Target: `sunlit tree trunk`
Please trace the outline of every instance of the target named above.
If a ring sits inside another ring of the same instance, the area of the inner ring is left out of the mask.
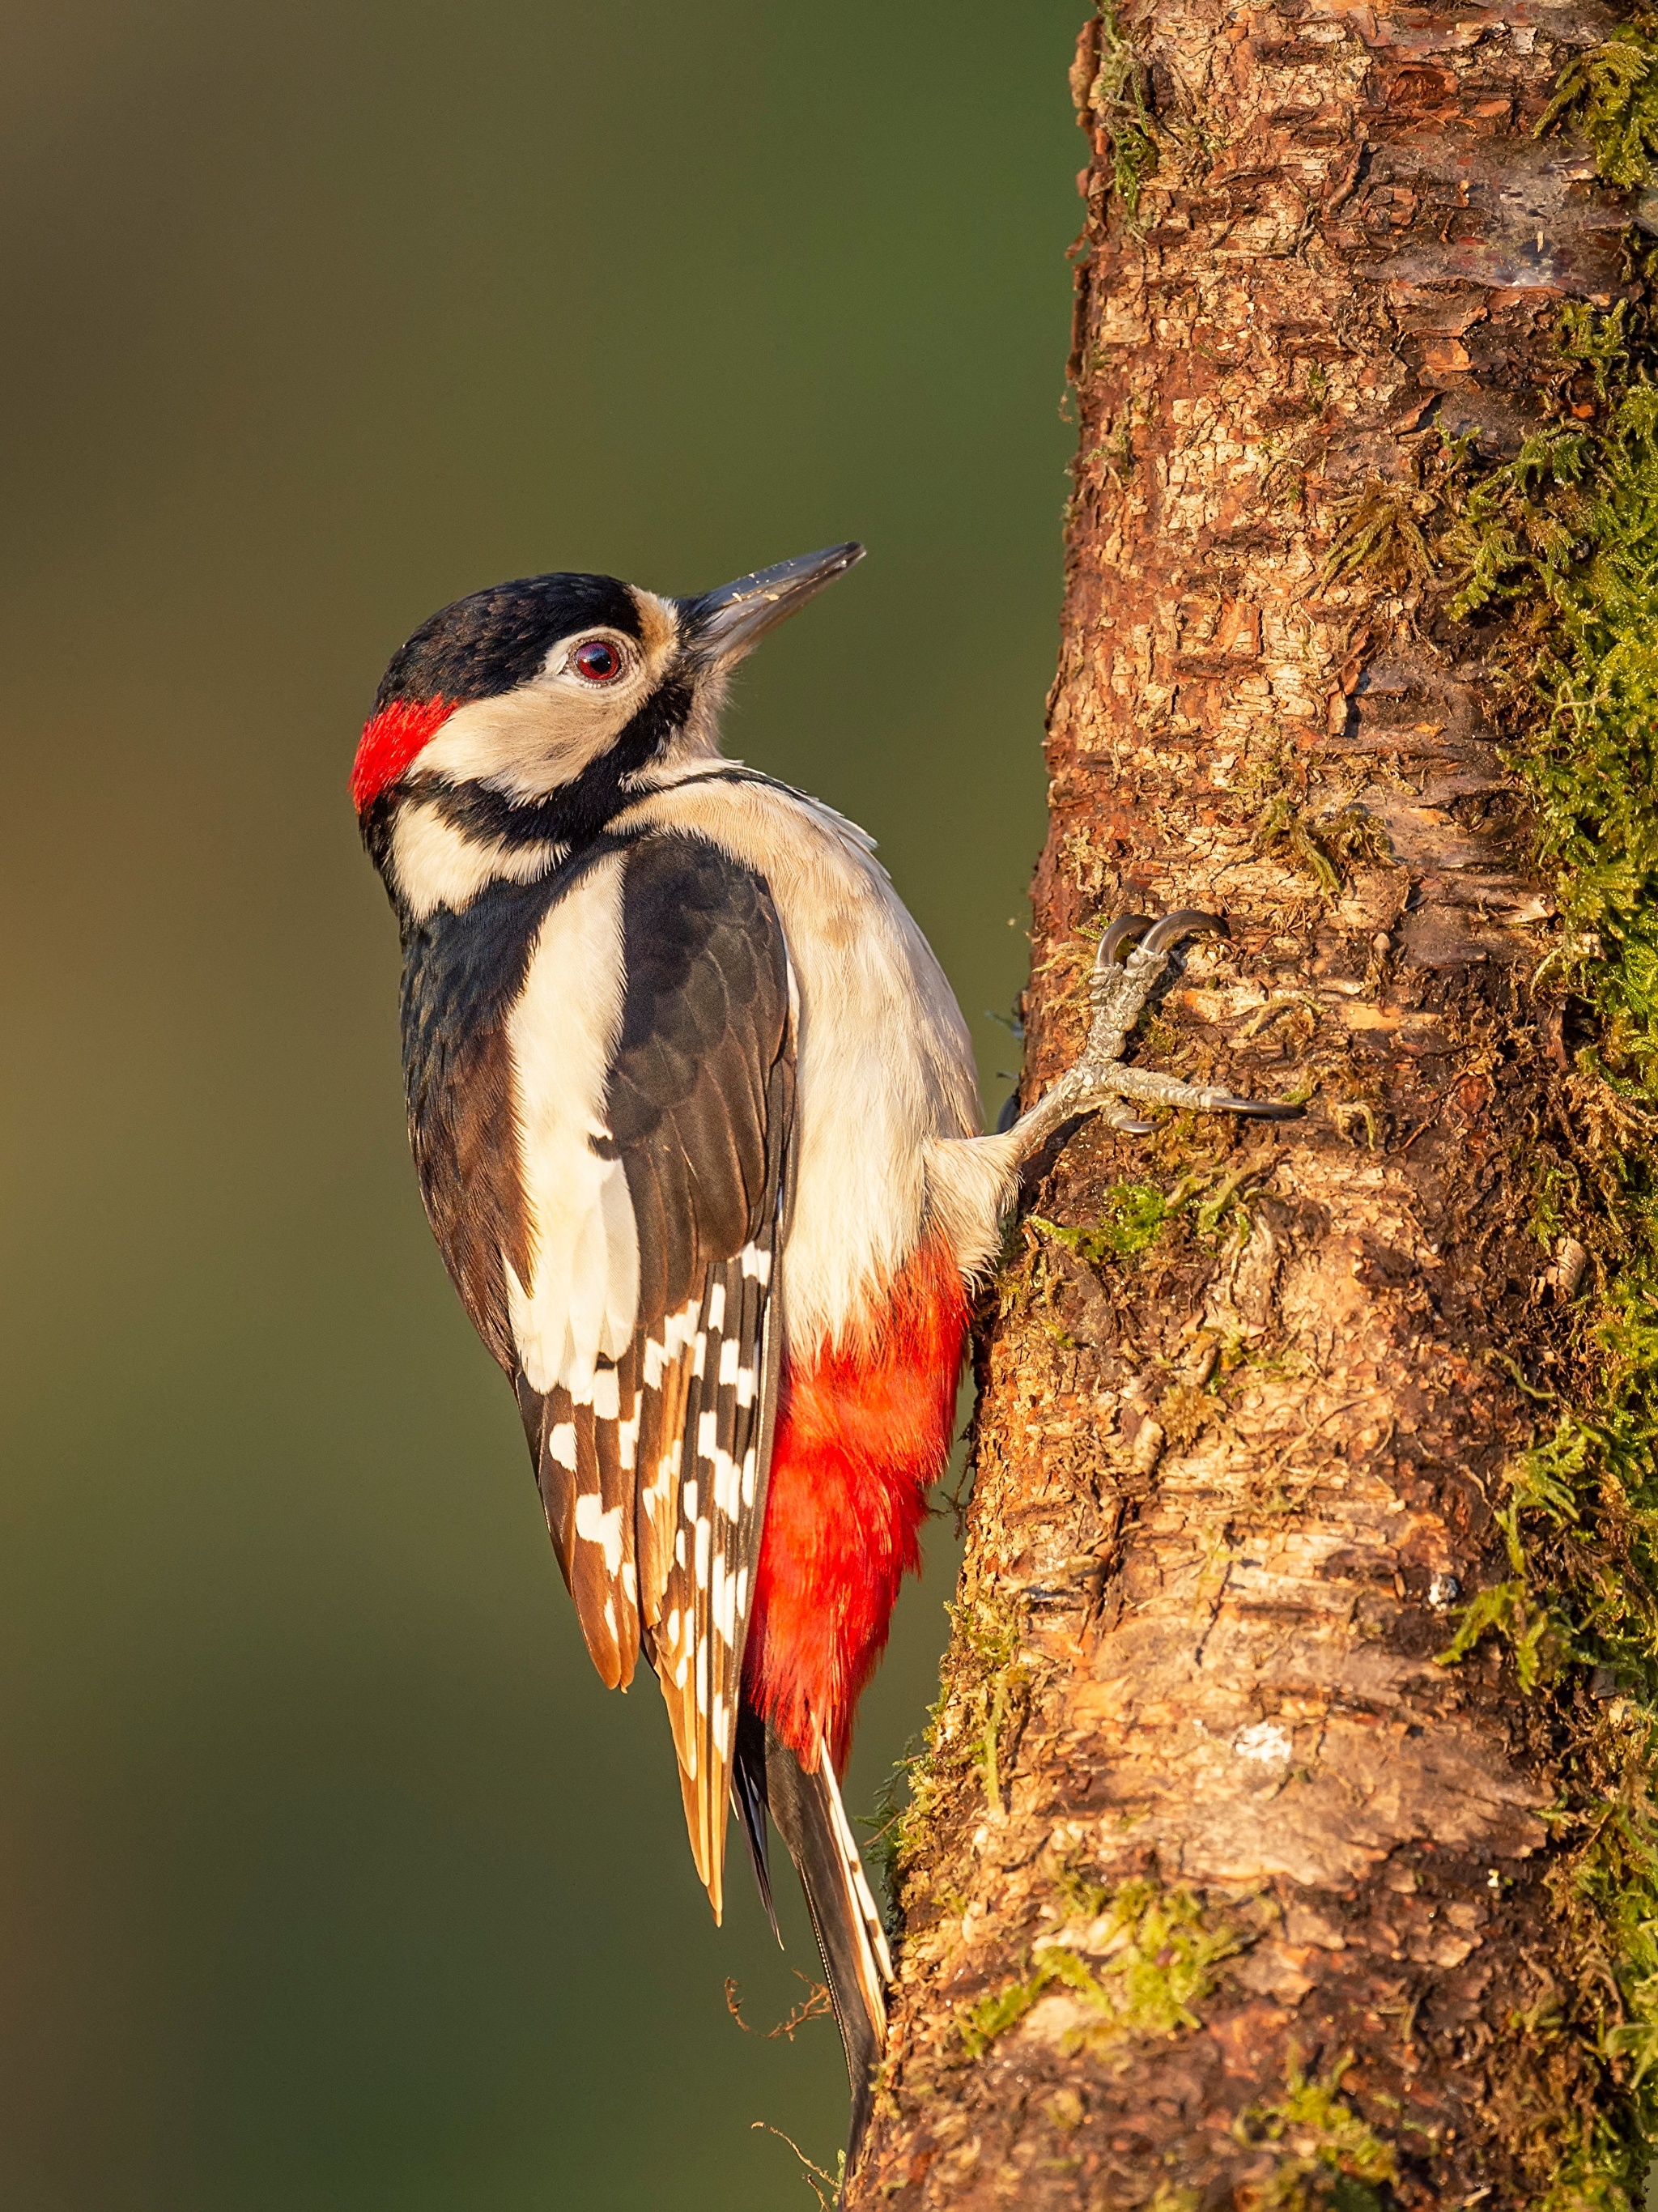
[[[1221,910],[1232,936],[1195,944],[1135,1044],[1138,1057],[1256,1095],[1306,1098],[1298,1124],[1175,1120],[1145,1139],[1086,1127],[1039,1177],[985,1314],[969,1547],[941,1704],[896,1838],[903,1934],[891,2049],[849,2205],[888,2207],[1613,2206],[1639,2167],[1631,2090],[1639,2025],[1625,1965],[1596,1934],[1582,1859],[1630,1704],[1614,1672],[1582,1664],[1515,1504],[1515,1471],[1584,1381],[1588,1246],[1540,1206],[1538,1162],[1576,1160],[1588,1083],[1573,1070],[1582,1008],[1532,982],[1560,927],[1527,786],[1507,762],[1519,706],[1511,616],[1470,607],[1469,489],[1533,433],[1605,412],[1592,362],[1563,351],[1563,313],[1633,300],[1630,194],[1604,183],[1570,102],[1537,135],[1563,71],[1615,27],[1599,7],[1138,0],[1084,28],[1072,79],[1089,146],[1072,374],[1079,424],[1061,655],[1049,716],[1050,828],[1036,880],[1025,1103],[1076,1054],[1091,941],[1119,911]]]

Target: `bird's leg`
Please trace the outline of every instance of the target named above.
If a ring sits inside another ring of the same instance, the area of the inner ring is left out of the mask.
[[[1137,1118],[1128,1101],[1280,1121],[1299,1115],[1298,1105],[1247,1100],[1219,1089],[1193,1085],[1158,1071],[1126,1064],[1121,1057],[1126,1042],[1151,992],[1166,971],[1173,949],[1183,937],[1199,931],[1224,932],[1222,918],[1196,910],[1181,910],[1156,921],[1141,915],[1123,916],[1113,922],[1102,937],[1088,985],[1092,1022],[1080,1057],[1033,1109],[1012,1125],[1019,1158],[1029,1158],[1063,1125],[1093,1112],[1127,1133],[1147,1133],[1154,1125]]]

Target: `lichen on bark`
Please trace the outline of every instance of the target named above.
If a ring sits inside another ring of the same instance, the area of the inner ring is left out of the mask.
[[[1306,1121],[1275,1134],[1175,1119],[1143,1139],[1086,1128],[1044,1170],[984,1313],[969,1552],[941,1699],[895,1832],[902,1974],[875,2129],[846,2192],[849,2205],[1090,2207],[1629,2207],[1639,2191],[1658,2079],[1658,1890],[1649,1774],[1658,1680],[1658,995],[1655,413],[1643,234],[1658,87],[1650,19],[1558,0],[1476,5],[1139,3],[1103,9],[1084,31],[1072,80],[1090,145],[1072,369],[1079,419],[1061,663],[1050,705],[1051,830],[1037,878],[1027,1098],[1075,1051],[1088,948],[1114,910],[1221,907],[1233,937],[1193,948],[1137,1047],[1202,1079],[1309,1103]]]

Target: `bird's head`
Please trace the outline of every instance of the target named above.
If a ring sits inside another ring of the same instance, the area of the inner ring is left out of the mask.
[[[762,635],[862,557],[862,546],[848,543],[778,564],[690,599],[671,599],[606,576],[562,573],[510,582],[461,599],[427,620],[392,658],[358,746],[349,785],[366,841],[395,895],[416,907],[461,902],[493,875],[528,879],[555,854],[585,842],[660,771],[716,751],[718,710],[730,671]]]

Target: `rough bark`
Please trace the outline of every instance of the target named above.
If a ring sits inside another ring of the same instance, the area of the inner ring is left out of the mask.
[[[1090,933],[1118,910],[1224,909],[1232,938],[1193,946],[1137,1045],[1139,1056],[1256,1095],[1307,1097],[1307,1118],[1273,1132],[1202,1118],[1134,1139],[1089,1127],[1046,1165],[985,1316],[969,1550],[942,1702],[899,1833],[902,1973],[875,2126],[846,2193],[849,2206],[1060,2208],[1616,2203],[1582,2151],[1627,2086],[1571,2021],[1583,1946],[1552,1884],[1562,1759],[1592,1689],[1568,1668],[1520,1689],[1513,1641],[1489,1635],[1440,1664],[1472,1596],[1509,1574],[1503,1478],[1570,1353],[1563,1318],[1582,1261],[1538,1244],[1527,1164],[1566,1112],[1561,1004],[1529,988],[1553,927],[1523,793],[1501,758],[1494,627],[1449,622],[1430,550],[1454,455],[1510,456],[1544,410],[1593,411],[1558,351],[1562,302],[1612,303],[1628,290],[1627,209],[1579,138],[1533,135],[1564,64],[1613,27],[1596,5],[1158,0],[1088,24],[1072,80],[1090,146],[1072,371],[1080,418],[1061,659],[1050,711],[1051,827],[1037,878],[1025,1102],[1076,1052]]]

